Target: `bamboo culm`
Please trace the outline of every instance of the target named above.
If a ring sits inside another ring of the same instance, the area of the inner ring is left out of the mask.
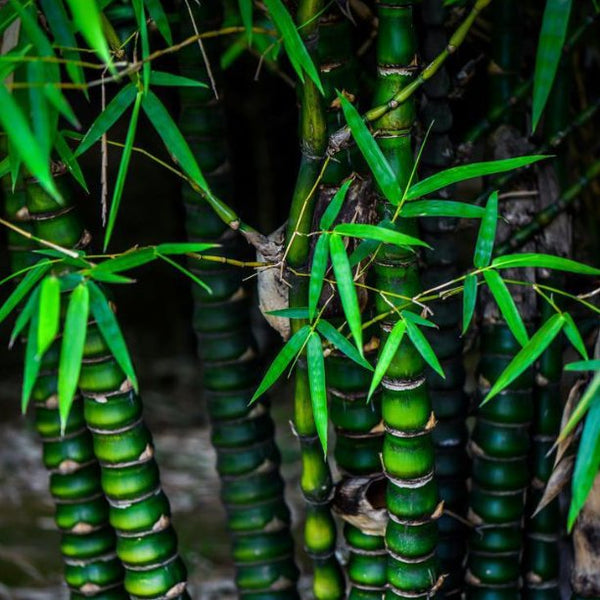
[[[250,324],[250,296],[242,284],[243,272],[238,267],[205,262],[191,262],[190,269],[211,287],[212,295],[198,286],[193,287],[194,315],[193,325],[198,339],[198,351],[203,367],[203,388],[212,425],[211,439],[217,454],[217,467],[221,480],[221,497],[226,509],[232,540],[237,589],[242,598],[269,600],[298,598],[296,588],[298,576],[290,527],[290,514],[283,496],[284,484],[279,472],[280,456],[274,440],[274,426],[266,401],[249,406],[250,400],[259,383],[260,359]],[[229,204],[233,195],[232,176],[228,156],[224,108],[210,88],[181,88],[180,126],[212,190]],[[183,189],[187,233],[189,241],[216,242],[222,245],[217,251],[230,258],[240,255],[240,238],[220,221],[205,201],[186,185]],[[208,79],[205,65],[197,46],[189,46],[180,52],[180,70],[185,76],[204,81]],[[200,29],[218,29],[221,20],[220,3],[212,1],[193,8],[195,19]],[[218,86],[218,40],[205,40],[205,50]]]
[[[438,536],[436,518],[439,514],[437,486],[434,477],[434,446],[432,436],[435,423],[425,377],[423,360],[411,342],[404,337],[382,381],[382,409],[385,431],[382,454],[383,465],[388,481],[386,498],[389,517],[385,538],[388,555],[386,599],[429,597],[438,582],[438,560],[435,552]],[[379,32],[377,47],[378,77],[373,104],[380,105],[409,85],[414,76],[417,63],[412,1],[397,0],[378,4]],[[376,312],[387,314],[380,327],[381,347],[398,319],[396,312],[390,313],[390,302],[403,303],[395,298],[383,299],[382,295],[387,291],[413,298],[421,289],[416,255],[400,248],[383,244],[374,262],[375,286],[383,292],[375,300]],[[377,140],[383,152],[396,174],[400,190],[406,187],[414,163],[411,131],[415,117],[414,101],[408,100],[373,123],[379,133]],[[395,208],[378,194],[378,210],[380,218],[392,218]],[[404,219],[398,229],[414,236],[417,228],[416,221]]]

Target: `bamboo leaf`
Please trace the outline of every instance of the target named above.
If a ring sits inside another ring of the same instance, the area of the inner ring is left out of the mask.
[[[126,178],[128,173],[130,160],[137,127],[140,108],[142,102],[143,94],[140,90],[137,95],[135,100],[123,150],[111,203],[105,232],[103,246],[105,252],[107,248],[116,222]]]
[[[157,251],[157,257],[166,262],[172,266],[183,274],[189,278],[195,283],[204,289],[208,294],[212,295],[213,293],[212,288],[190,271],[175,261],[171,259],[167,256],[161,254]]]
[[[327,454],[328,414],[325,368],[321,340],[317,333],[311,332],[307,344],[307,365],[311,402],[316,429],[325,455]]]
[[[465,279],[463,297],[463,320],[462,335],[464,335],[468,329],[475,310],[477,298],[477,276],[474,274],[468,274]]]
[[[374,374],[370,386],[368,394],[368,399],[370,399],[388,370],[388,368],[396,354],[406,330],[406,322],[403,320],[399,320],[395,324],[389,334],[384,346],[380,351],[375,368]]]
[[[536,361],[539,357],[548,347],[561,330],[564,324],[564,315],[557,313],[546,321],[514,358],[498,378],[485,398],[482,404],[487,403],[511,383]]]
[[[467,164],[441,171],[411,186],[408,191],[406,197],[407,200],[413,200],[430,194],[453,184],[474,178],[498,174],[533,164],[549,157],[538,155],[533,155],[514,158]]]
[[[37,305],[38,307],[40,289],[38,285],[33,291],[29,297],[22,311],[17,316],[13,330],[12,330],[9,342],[9,348],[12,348],[16,340],[25,327],[30,321],[33,315],[35,309],[37,313]],[[37,346],[37,339],[36,344]]]
[[[540,36],[537,48],[533,85],[532,118],[532,133],[535,132],[547,101],[555,78],[560,61],[567,32],[572,5],[572,0],[546,0]]]
[[[50,106],[49,108],[42,86],[45,76],[44,63],[31,61],[26,64],[29,104],[29,112],[31,119],[33,132],[47,161],[50,161],[50,152],[52,145],[53,123]]]
[[[150,53],[149,42],[149,38],[145,13],[143,0],[132,0],[141,41],[142,59],[142,82],[144,94],[148,92],[150,81],[151,65],[149,61],[147,60]]]
[[[320,220],[319,226],[321,230],[328,230],[333,224],[341,209],[349,188],[353,182],[353,179],[348,179],[339,187],[323,214]]]
[[[42,261],[28,272],[9,296],[0,309],[0,323],[6,319],[6,318],[23,299],[33,287],[46,273],[50,269],[51,261]]]
[[[529,337],[527,331],[517,307],[506,285],[498,272],[491,270],[483,272],[484,278],[509,328],[519,343],[524,347],[529,341]]]
[[[104,261],[95,266],[90,272],[92,276],[96,273],[101,272],[105,272],[116,273],[138,267],[151,261],[156,258],[156,253],[154,247],[146,247],[129,251],[125,253]]]
[[[443,200],[423,200],[406,203],[402,206],[399,216],[404,218],[427,217],[445,217],[468,218],[482,218],[485,214],[485,208],[475,205],[466,203]]]
[[[433,349],[420,329],[409,319],[405,319],[407,333],[410,339],[419,353],[430,367],[445,379],[445,374]]]
[[[94,319],[109,349],[122,370],[126,375],[130,381],[135,391],[138,392],[138,382],[127,346],[117,319],[109,303],[101,289],[94,282],[88,282],[88,286],[90,295],[90,309]]]
[[[78,383],[85,344],[89,307],[89,290],[86,284],[82,283],[75,288],[71,294],[66,315],[61,349],[60,353],[58,379],[58,398],[61,427],[63,431],[73,402]]]
[[[137,90],[133,83],[129,83],[118,92],[118,93],[99,115],[81,141],[75,152],[75,157],[79,156],[85,152],[105,134],[116,122],[123,114],[128,107],[135,101]]]
[[[219,244],[205,243],[196,243],[189,242],[185,243],[164,243],[156,246],[156,251],[164,255],[181,255],[191,253],[201,253],[209,249],[214,248],[219,246]]]
[[[363,119],[357,110],[343,95],[338,92],[337,96],[340,102],[346,120],[354,138],[371,171],[373,174],[380,189],[389,202],[394,205],[398,205],[402,196],[395,173],[367,127]]]
[[[39,180],[41,186],[58,202],[62,204],[62,198],[56,186],[50,171],[50,161],[43,148],[34,135],[21,109],[5,85],[0,84],[0,124],[6,133],[11,144],[11,148],[25,164],[33,176]]]
[[[158,97],[151,90],[143,97],[142,106],[146,114],[164,143],[167,150],[188,176],[203,190],[209,192],[209,187],[201,172],[197,162],[189,146],[185,140],[179,129]]]
[[[266,314],[280,317],[284,318],[295,319],[309,319],[309,313],[308,308],[304,307],[295,307],[291,308],[287,308],[274,310],[265,312]]]
[[[332,325],[328,321],[321,319],[317,324],[316,328],[324,337],[341,351],[346,356],[361,366],[368,370],[373,370],[373,368],[370,364],[347,339],[344,335],[343,335]]]
[[[600,359],[586,359],[586,360],[570,363],[565,366],[565,370],[570,371],[595,371],[600,370]]]
[[[89,274],[91,278],[97,281],[105,283],[120,284],[127,284],[136,283],[134,279],[120,275],[112,273],[100,271],[91,271]]]
[[[171,73],[153,70],[150,75],[150,84],[158,86],[190,87],[194,87],[207,88],[208,86],[204,83],[196,80]]]
[[[568,531],[571,531],[579,513],[583,507],[593,486],[594,481],[600,467],[600,396],[597,392],[594,397],[585,421],[577,453],[571,489],[572,494],[568,517]]]
[[[252,44],[253,30],[253,4],[252,0],[238,0],[239,9],[242,21],[246,32],[248,46]]]
[[[362,331],[361,314],[351,269],[342,238],[337,235],[330,235],[330,252],[333,269],[342,305],[349,327],[358,349],[361,355],[363,354]]]
[[[58,278],[54,276],[49,276],[44,279],[40,285],[39,311],[38,324],[38,337],[37,344],[38,358],[41,358],[51,345],[59,331],[60,305],[60,282]]]
[[[425,242],[417,238],[399,232],[382,225],[359,224],[351,223],[344,223],[336,226],[334,232],[345,236],[363,239],[373,239],[383,243],[393,244],[402,247],[418,246],[429,247]]]
[[[560,442],[564,440],[575,428],[584,416],[597,396],[600,391],[600,371],[595,373],[595,374],[572,413],[566,424],[560,433],[557,441]]]
[[[351,267],[355,266],[362,261],[372,256],[377,250],[380,246],[380,242],[372,239],[366,239],[359,243],[359,244],[352,253],[349,258]]]
[[[426,327],[438,329],[438,326],[434,323],[426,319],[420,315],[410,311],[406,310],[401,312],[403,320],[408,320],[417,325],[420,325]]]
[[[323,95],[324,92],[318,72],[297,30],[293,20],[286,8],[280,0],[265,0],[265,4],[272,20],[282,37],[284,46],[291,63],[295,70],[301,82],[304,82],[304,73],[306,73]]]
[[[57,130],[54,144],[56,151],[75,179],[88,194],[89,192],[85,178],[77,160],[74,154],[64,138],[63,134]]]
[[[516,254],[506,255],[495,258],[492,264],[496,269],[525,267],[532,268],[543,268],[575,273],[585,275],[600,275],[600,269],[587,265],[571,259],[546,254],[534,253]]]
[[[169,46],[173,45],[172,35],[167,16],[164,11],[161,0],[144,0],[147,9],[150,17],[154,22],[161,35]]]
[[[307,324],[294,334],[286,343],[275,358],[273,362],[268,369],[258,388],[251,399],[251,403],[254,402],[272,386],[281,375],[304,345],[311,331],[310,327]]]
[[[107,41],[103,31],[101,13],[96,0],[67,0],[75,24],[88,44],[98,55],[105,64],[110,65],[111,59]]]
[[[490,196],[486,205],[484,216],[481,223],[474,253],[474,266],[480,268],[487,267],[490,263],[492,255],[496,231],[498,215],[498,192],[493,192]]]
[[[589,357],[583,339],[575,322],[569,313],[563,313],[565,319],[564,328],[564,333],[573,346],[586,361]]]
[[[327,268],[329,253],[329,239],[330,235],[325,233],[319,237],[315,246],[310,274],[309,289],[309,318],[312,319],[315,317]]]
[[[41,363],[37,346],[37,335],[39,311],[37,309],[37,302],[35,302],[32,308],[32,315],[30,320],[25,351],[24,367],[23,384],[21,402],[22,413],[26,412],[34,386],[40,370]]]

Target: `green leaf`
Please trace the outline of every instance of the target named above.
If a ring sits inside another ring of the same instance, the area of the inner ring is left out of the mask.
[[[138,382],[128,349],[121,330],[115,315],[101,289],[94,282],[88,282],[88,286],[90,294],[90,308],[94,319],[109,349],[122,370],[126,375],[130,381],[135,391],[138,392]]]
[[[586,360],[589,358],[585,344],[575,322],[569,313],[563,313],[565,319],[564,332],[570,342],[580,355]]]
[[[128,107],[133,103],[136,98],[137,90],[132,82],[123,87],[106,107],[98,116],[80,143],[75,152],[75,157],[79,156],[88,150],[94,144],[110,129],[123,114]]]
[[[272,20],[282,37],[284,46],[291,63],[301,82],[304,82],[304,73],[306,73],[323,95],[324,93],[318,72],[297,30],[294,22],[288,11],[280,0],[265,0],[265,4]]]
[[[145,247],[138,249],[132,250],[125,253],[104,261],[95,266],[90,272],[92,276],[96,273],[101,272],[105,272],[116,273],[138,267],[156,259],[156,253],[154,248],[150,247]]]
[[[394,205],[398,205],[402,196],[400,188],[397,181],[396,175],[384,155],[379,146],[371,134],[359,112],[356,109],[343,95],[338,92],[337,95],[341,105],[346,120],[354,138],[371,171],[373,174],[380,189],[389,202]]]
[[[468,274],[465,279],[463,297],[463,319],[462,336],[466,333],[471,322],[475,310],[477,298],[477,276],[474,274]]]
[[[445,379],[445,374],[432,347],[420,329],[409,319],[404,318],[408,336],[419,353],[430,367]]]
[[[66,315],[61,349],[60,353],[58,377],[58,398],[61,427],[63,431],[70,411],[78,384],[84,350],[89,310],[89,290],[86,284],[82,283],[75,288],[71,294]]]
[[[596,372],[590,383],[572,413],[567,423],[558,436],[558,442],[563,441],[575,428],[587,412],[600,390],[600,372]]]
[[[175,261],[171,259],[167,256],[161,254],[157,252],[157,257],[166,262],[182,273],[189,278],[194,282],[205,290],[208,294],[212,295],[213,293],[212,288],[193,273]]]
[[[119,284],[128,284],[135,283],[136,280],[128,277],[107,272],[99,271],[90,271],[89,276],[96,281],[108,283]]]
[[[600,359],[587,359],[583,361],[578,361],[570,363],[565,366],[565,370],[570,371],[593,371],[600,370]]]
[[[207,84],[193,79],[181,76],[166,72],[156,71],[153,70],[150,75],[150,82],[152,85],[161,86],[188,87],[193,87],[208,88]]]
[[[451,168],[437,173],[411,186],[406,196],[407,201],[426,196],[441,189],[459,182],[474,178],[487,176],[501,173],[526,166],[547,158],[547,156],[535,155],[507,159],[474,163]]]
[[[383,243],[393,244],[402,247],[418,246],[429,247],[425,242],[417,238],[399,232],[382,225],[345,223],[336,226],[334,232],[341,235],[363,239],[373,239]]]
[[[33,287],[45,274],[51,267],[51,261],[42,261],[28,272],[9,296],[0,308],[0,323],[6,319],[6,318],[23,299]]]
[[[367,239],[359,243],[359,244],[352,253],[349,258],[351,267],[354,267],[362,261],[366,259],[371,257],[377,250],[381,246],[379,242],[375,240],[371,239]]]
[[[406,322],[403,320],[399,320],[395,324],[389,334],[384,346],[380,350],[375,369],[368,393],[368,399],[370,399],[388,370],[388,368],[396,354],[406,330]]]
[[[205,243],[195,243],[190,242],[186,243],[163,243],[156,246],[156,251],[164,255],[181,255],[191,253],[201,253],[209,249],[214,248],[219,246],[219,244]]]
[[[58,278],[54,276],[49,276],[44,279],[40,286],[40,290],[38,326],[38,338],[37,342],[38,358],[41,358],[51,345],[57,335],[59,330],[60,310],[60,282]]]
[[[309,319],[309,313],[308,308],[304,307],[293,307],[295,308],[276,309],[278,310],[267,311],[266,314],[279,317],[293,319]]]
[[[491,194],[486,205],[484,217],[482,219],[476,244],[474,255],[474,265],[479,268],[487,267],[490,263],[493,251],[498,217],[498,191]]]
[[[239,9],[242,21],[246,32],[248,46],[252,44],[253,30],[253,4],[252,0],[238,0]]]
[[[329,253],[329,234],[325,233],[319,237],[315,246],[310,274],[309,289],[309,318],[312,319],[315,317],[327,269]]]
[[[142,106],[146,114],[164,143],[167,150],[176,162],[180,165],[183,170],[201,189],[208,192],[209,187],[201,172],[197,162],[190,148],[179,129],[158,97],[151,90],[143,97]]]
[[[403,319],[411,321],[413,323],[426,327],[438,329],[438,326],[434,323],[426,319],[417,313],[405,310],[401,313]]]
[[[8,155],[7,157],[6,157],[0,161],[0,179],[2,178],[10,172],[10,163]]]
[[[307,365],[311,402],[316,429],[325,455],[327,454],[328,414],[326,386],[325,368],[321,340],[317,333],[311,332],[307,344]]]
[[[122,154],[109,212],[107,224],[104,237],[103,247],[105,252],[109,244],[116,221],[126,178],[128,173],[130,160],[134,142],[137,126],[140,108],[142,102],[143,94],[140,90],[137,95],[134,104],[125,142]]]
[[[37,334],[39,313],[37,309],[37,302],[32,307],[32,315],[30,320],[25,351],[24,367],[23,384],[21,402],[21,408],[23,413],[25,413],[40,370],[41,363],[37,346]]]
[[[327,230],[332,226],[340,211],[348,191],[353,182],[353,179],[348,179],[338,189],[321,217],[319,226],[321,230]]]
[[[46,76],[43,63],[31,61],[26,63],[26,67],[29,101],[29,111],[33,128],[33,132],[48,162],[50,159],[50,152],[52,144],[53,125],[56,125],[51,115],[51,110],[47,102],[42,86]]]
[[[0,83],[0,123],[12,144],[11,147],[25,164],[33,176],[37,178],[41,186],[58,202],[62,204],[62,198],[51,175],[49,158],[45,153],[43,148],[30,128],[26,118],[13,96],[4,85]]]
[[[37,308],[39,300],[40,289],[38,285],[33,291],[29,297],[23,309],[16,318],[14,327],[11,333],[9,344],[9,348],[12,348],[16,340],[27,324],[33,316],[34,310],[37,312]],[[37,346],[37,339],[36,344]]]
[[[135,12],[136,20],[139,30],[141,42],[142,66],[142,82],[144,95],[148,91],[150,82],[151,63],[147,59],[150,53],[148,32],[146,18],[144,8],[144,4],[142,0],[132,0],[133,6]]]
[[[67,0],[75,24],[88,44],[98,55],[104,63],[108,65],[111,63],[111,59],[107,41],[104,34],[103,29],[101,14],[96,0]]]
[[[525,267],[532,268],[544,268],[575,273],[585,275],[600,275],[600,269],[566,258],[546,254],[532,253],[516,254],[506,255],[495,258],[492,264],[496,269]]]
[[[485,214],[485,208],[475,205],[466,203],[443,200],[422,200],[403,204],[399,216],[404,218],[427,217],[445,217],[468,218],[482,218]]]
[[[85,191],[87,194],[89,191],[83,173],[75,156],[71,149],[68,145],[61,132],[56,132],[55,143],[55,148],[64,164],[68,167],[72,175]]]
[[[506,285],[498,272],[491,270],[483,272],[484,278],[509,328],[519,343],[524,347],[529,341],[529,337],[527,331],[517,307]]]
[[[151,18],[154,22],[161,35],[169,46],[173,46],[173,41],[168,18],[162,6],[161,0],[144,0],[146,7]]]
[[[286,343],[275,358],[273,362],[268,369],[258,388],[251,399],[252,404],[254,402],[272,386],[281,375],[304,345],[312,329],[307,324],[294,334]]]
[[[317,324],[316,328],[324,337],[336,347],[346,356],[361,366],[368,370],[373,370],[373,368],[370,364],[358,351],[355,346],[350,343],[347,338],[343,335],[332,325],[328,321],[321,319]]]
[[[572,0],[546,0],[540,36],[537,48],[533,85],[532,118],[532,133],[534,133],[537,127],[552,88],[560,61],[567,32],[572,5]]]
[[[589,495],[600,466],[600,396],[597,392],[593,398],[589,411],[586,418],[577,453],[571,489],[572,493],[568,517],[568,530],[570,532]]]
[[[351,332],[360,353],[363,354],[362,331],[361,314],[351,269],[342,238],[337,235],[330,235],[330,248],[331,260],[341,302]]]
[[[498,394],[518,377],[537,360],[548,347],[561,330],[564,324],[564,315],[557,313],[546,321],[514,358],[498,378],[481,404],[485,404]]]

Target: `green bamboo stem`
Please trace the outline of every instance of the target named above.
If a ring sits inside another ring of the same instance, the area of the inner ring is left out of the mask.
[[[461,594],[464,575],[463,561],[466,551],[466,533],[464,524],[453,515],[466,516],[467,494],[466,480],[469,473],[469,463],[466,451],[467,433],[466,422],[468,402],[463,389],[465,378],[462,356],[462,344],[460,332],[460,298],[455,296],[432,304],[433,320],[440,329],[427,331],[427,336],[443,366],[446,380],[430,369],[426,372],[433,409],[438,421],[433,437],[436,455],[436,475],[441,499],[451,515],[445,514],[438,521],[440,536],[437,549],[441,571],[447,576],[440,593],[448,598]],[[447,96],[450,88],[450,77],[443,67],[424,87],[426,101],[423,107],[421,117],[426,128],[433,124],[421,157],[420,173],[424,178],[453,165],[455,151],[450,137],[453,121],[453,117]],[[422,277],[425,287],[431,288],[456,278],[458,274],[457,220],[446,218],[421,219],[420,225],[423,237],[434,249],[424,254],[428,265]],[[448,43],[444,27],[446,10],[441,0],[423,0],[423,19],[425,26],[423,45],[426,61]],[[453,189],[442,190],[442,197],[452,197]]]
[[[143,421],[141,399],[132,391],[130,383],[116,362],[95,325],[89,323],[81,370],[79,385],[84,401],[83,413],[85,424],[92,435],[94,453],[100,465],[101,489],[109,503],[109,520],[117,535],[116,552],[125,569],[124,588],[132,599],[157,599],[166,597],[183,600],[189,598],[186,589],[186,570],[177,552],[177,539],[171,523],[169,503],[161,488],[151,435]],[[82,228],[72,204],[60,206],[37,185],[29,185],[26,201],[36,235],[68,248],[85,248],[89,242],[89,234]],[[64,197],[69,197],[65,189]]]
[[[314,574],[313,591],[316,600],[334,600],[344,597],[345,591],[344,577],[335,555],[336,528],[330,508],[333,490],[332,481],[328,463],[324,459],[312,411],[305,357],[301,356],[294,373],[294,429],[299,441],[302,460],[301,490],[306,503],[306,519],[304,533],[305,549],[312,561]],[[323,101],[315,84],[307,77],[304,83],[299,84],[301,161],[292,200],[286,234],[287,261],[291,271],[289,300],[291,307],[306,306],[308,295],[307,279],[310,241],[306,236],[311,230],[316,198],[312,192],[321,170],[325,152],[327,127]],[[323,5],[322,0],[301,0],[296,21],[304,26],[299,31],[308,50],[314,59],[318,51],[319,21],[313,17],[320,13]],[[305,323],[295,318],[292,322],[292,334]]]
[[[75,402],[66,423],[64,435],[61,435],[60,420],[57,402],[57,379],[56,364],[58,350],[55,344],[42,361],[41,374],[33,389],[32,396],[35,407],[35,427],[42,441],[44,463],[50,474],[50,491],[56,506],[55,521],[61,533],[61,550],[65,564],[64,575],[73,600],[85,597],[97,600],[124,600],[128,597],[123,588],[123,568],[115,553],[116,539],[108,518],[108,505],[101,490],[99,466],[94,453],[91,435],[85,425],[81,399]],[[11,271],[15,272],[38,261],[40,257],[31,251],[37,247],[25,238],[9,230],[8,243]],[[5,209],[8,220],[14,222],[27,231],[32,228],[26,205],[25,186],[20,182],[13,193],[5,186]]]
[[[293,555],[293,542],[290,531],[290,515],[283,496],[284,484],[279,472],[280,456],[274,440],[274,427],[267,402],[248,406],[259,381],[260,361],[250,322],[250,298],[242,283],[244,272],[237,266],[203,261],[191,263],[190,269],[213,289],[212,295],[194,285],[194,327],[198,340],[198,351],[203,367],[203,386],[212,425],[211,439],[217,454],[217,466],[221,479],[221,496],[227,511],[238,592],[242,598],[268,600],[298,598],[296,587],[298,574]],[[226,140],[226,125],[223,107],[210,89],[186,88],[180,91],[181,103],[180,126],[211,188],[229,203],[233,195],[232,177]],[[240,238],[221,223],[207,203],[185,185],[183,192],[188,237],[192,241],[216,242],[223,245],[218,251],[228,257],[240,255]],[[199,80],[207,81],[206,69],[198,48],[190,45],[180,53],[180,69],[183,75]],[[201,7],[194,6],[194,17],[200,30],[217,29],[221,23],[220,2],[203,2]],[[205,47],[218,86],[219,77],[218,40],[206,40]]]
[[[438,563],[436,555],[437,531],[436,519],[439,515],[437,487],[434,477],[434,448],[432,436],[435,423],[424,373],[424,364],[413,344],[404,337],[382,381],[382,409],[385,431],[382,456],[384,470],[388,479],[387,496],[388,523],[385,535],[388,558],[386,599],[430,597],[438,582]],[[413,16],[414,1],[397,0],[378,5],[379,33],[377,48],[378,78],[374,102],[378,106],[410,87],[415,75],[416,49]],[[415,117],[415,103],[410,100],[383,114],[373,125],[379,132],[377,140],[385,156],[395,172],[400,189],[406,188],[413,165],[411,130]],[[403,249],[383,244],[374,262],[375,285],[380,290],[413,297],[421,290],[416,255]],[[386,301],[379,295],[375,301],[376,313],[388,315],[380,322],[381,347],[399,317],[395,312],[390,313],[388,301],[402,306],[403,301],[390,298]],[[379,216],[391,218],[396,210],[377,192]],[[397,229],[415,236],[417,221],[405,219]]]

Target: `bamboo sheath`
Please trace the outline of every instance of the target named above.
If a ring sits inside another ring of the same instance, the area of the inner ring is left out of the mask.
[[[93,450],[92,438],[84,423],[82,399],[76,399],[66,424],[65,433],[61,437],[57,398],[57,347],[56,342],[42,361],[41,374],[32,392],[35,414],[34,424],[43,444],[43,461],[50,474],[50,491],[55,503],[55,521],[61,533],[61,552],[65,563],[64,576],[70,591],[70,599],[91,598],[98,600],[126,600],[128,596],[123,588],[123,568],[115,553],[116,545],[115,533],[109,522],[109,509],[101,488],[99,466]],[[7,185],[4,189],[6,218],[31,234],[33,228],[27,211],[25,186],[20,182],[13,192]],[[39,256],[32,252],[36,245],[9,229],[8,236],[9,259],[12,273],[38,262]]]
[[[463,389],[465,378],[462,356],[462,343],[460,333],[460,298],[455,296],[432,304],[433,320],[439,328],[427,331],[427,336],[443,366],[446,380],[429,368],[426,372],[434,412],[438,421],[433,437],[436,457],[436,475],[440,496],[445,508],[454,515],[466,516],[467,494],[466,480],[469,474],[469,462],[466,451],[467,433],[466,422],[468,402]],[[424,87],[425,101],[420,115],[425,128],[432,127],[422,153],[420,175],[425,177],[452,166],[455,154],[450,135],[454,118],[448,101],[450,81],[447,70],[443,67]],[[443,218],[429,218],[419,221],[423,237],[434,249],[425,253],[427,267],[423,274],[424,286],[431,288],[458,277],[457,219]],[[438,521],[440,536],[437,549],[441,571],[447,576],[440,593],[448,597],[461,593],[464,574],[463,561],[466,550],[466,533],[464,525],[453,516],[443,514]],[[447,46],[447,36],[444,27],[446,11],[442,0],[422,0],[422,15],[424,24],[423,57],[428,63]],[[441,191],[441,196],[451,198],[454,190],[447,189]]]
[[[404,338],[382,381],[382,409],[385,431],[382,454],[384,470],[388,479],[387,500],[389,520],[385,536],[388,558],[386,599],[428,597],[438,583],[438,562],[435,550],[438,536],[436,518],[439,512],[437,486],[433,476],[434,466],[434,446],[432,436],[435,423],[425,378],[423,361],[411,342]],[[377,45],[378,78],[373,103],[380,106],[412,80],[417,66],[415,36],[413,21],[413,1],[398,0],[378,4],[379,34]],[[377,140],[385,156],[395,172],[401,190],[406,186],[413,166],[411,129],[415,118],[414,101],[410,100],[379,118],[374,124],[379,133]],[[376,313],[389,313],[390,304],[402,302],[382,297],[387,290],[411,298],[421,290],[416,255],[401,248],[383,245],[374,262],[375,284],[383,293],[375,299]],[[399,316],[393,313],[383,319],[380,332],[382,346]],[[379,217],[391,218],[395,210],[382,196],[378,196]],[[397,229],[415,236],[417,224],[411,220],[403,220]]]
[[[95,325],[90,322],[86,339],[79,383],[79,387],[83,398],[83,422],[91,433],[94,454],[100,466],[100,486],[92,488],[106,497],[109,507],[109,521],[116,533],[116,553],[125,570],[124,586],[131,599],[186,599],[186,570],[177,552],[177,539],[171,524],[169,502],[161,489],[158,468],[154,456],[152,437],[143,420],[141,399],[132,391],[130,383],[114,359]],[[60,206],[37,185],[28,185],[26,202],[36,236],[69,248],[83,248],[89,243],[89,236],[78,221],[73,205]],[[81,486],[91,485],[97,475],[97,467],[90,466],[82,475]]]
[[[204,393],[212,426],[211,438],[217,454],[217,467],[221,480],[221,496],[227,512],[238,591],[241,597],[262,600],[297,599],[296,585],[298,576],[290,527],[290,514],[283,496],[284,484],[279,472],[280,455],[274,440],[274,425],[266,402],[249,407],[249,402],[260,381],[260,361],[250,324],[250,299],[242,284],[243,273],[238,267],[204,262],[193,262],[189,268],[212,288],[212,295],[197,286],[193,287],[194,310],[193,323],[198,342],[198,353],[202,362]],[[223,107],[211,89],[182,88],[180,92],[181,104],[180,126],[212,190],[220,197],[230,201],[233,194],[233,183],[226,139],[226,125]],[[215,251],[231,258],[240,254],[240,238],[224,225],[200,197],[186,185],[183,189],[187,233],[190,241],[216,242],[223,245]],[[180,69],[183,75],[202,81],[209,80],[198,46],[189,46],[180,52]],[[218,29],[221,19],[220,1],[209,1],[193,7],[194,18],[200,30]],[[205,40],[205,50],[218,85],[219,40]],[[183,13],[185,24],[190,22],[187,13]]]

